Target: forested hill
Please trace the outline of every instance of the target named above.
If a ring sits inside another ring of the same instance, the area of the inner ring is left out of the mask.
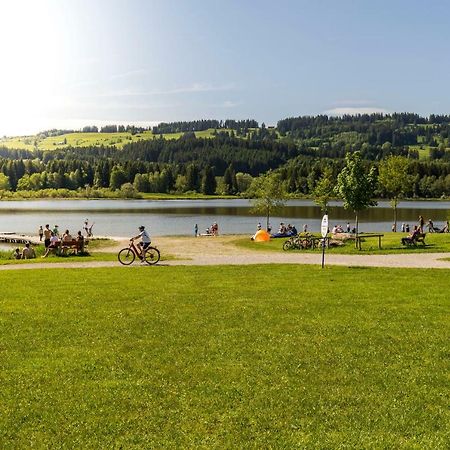
[[[0,180],[0,190],[37,190],[45,188],[79,189],[86,186],[117,189],[128,182],[141,192],[174,192],[201,191],[207,193],[243,193],[252,179],[272,169],[279,172],[287,190],[292,193],[310,195],[324,168],[330,165],[335,176],[342,169],[345,153],[359,151],[369,165],[376,165],[389,155],[402,155],[410,160],[410,172],[415,178],[415,184],[406,195],[426,197],[450,196],[450,115],[432,115],[426,118],[415,114],[404,113],[388,115],[379,114],[336,117],[322,115],[287,118],[279,121],[276,127],[267,127],[252,120],[228,121],[203,120],[187,122],[163,123],[151,130],[123,128],[123,133],[118,137],[118,127],[113,125],[103,128],[102,133],[90,128],[91,144],[80,146],[64,143],[51,150],[42,150],[36,146],[34,150],[14,149],[0,146],[0,171],[7,179]],[[102,145],[101,138],[110,135],[125,142],[120,146]],[[70,142],[70,134],[57,135],[58,141]],[[212,181],[206,189],[203,184],[205,177]]]
[[[450,124],[450,115],[431,115],[427,118],[411,113],[396,113],[391,115],[376,114],[366,115],[345,115],[341,117],[330,117],[325,115],[288,118],[278,121],[277,128],[281,136],[289,136],[303,140],[313,140],[317,143],[323,143],[329,141],[337,141],[353,143],[366,143],[372,145],[381,145],[387,142],[395,147],[399,146],[424,144],[430,146],[437,146],[442,143],[449,148]]]

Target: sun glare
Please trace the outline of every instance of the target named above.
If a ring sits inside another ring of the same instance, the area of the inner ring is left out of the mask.
[[[2,2],[0,8],[2,19],[0,23],[0,51],[2,63],[2,69],[0,73],[0,133],[5,134],[13,134],[22,130],[36,130],[44,120],[47,114],[48,105],[53,102],[58,73],[57,69],[58,57],[61,49],[60,44],[57,13],[59,9],[54,2],[46,1],[18,1],[16,2]]]

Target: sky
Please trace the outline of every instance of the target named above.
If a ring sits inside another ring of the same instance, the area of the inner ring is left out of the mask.
[[[283,118],[302,115],[384,112],[450,113],[450,26],[450,2],[446,0],[282,0],[276,1],[258,0],[0,0],[0,136],[32,134],[47,129],[77,129],[86,125],[123,124],[151,125],[161,121],[252,118],[271,126]]]

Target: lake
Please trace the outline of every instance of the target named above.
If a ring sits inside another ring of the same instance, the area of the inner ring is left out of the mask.
[[[152,235],[193,235],[194,224],[198,224],[200,233],[214,222],[218,222],[221,234],[254,234],[258,222],[265,226],[265,217],[250,214],[251,205],[248,199],[193,200],[54,200],[0,201],[0,232],[13,232],[36,235],[39,226],[49,223],[52,228],[56,223],[61,231],[67,228],[74,234],[81,229],[85,219],[95,223],[93,230],[95,236],[131,236],[137,234],[137,227],[143,223]],[[319,232],[322,214],[319,207],[310,200],[290,200],[280,213],[271,219],[272,228],[276,230],[281,222],[294,224],[300,231],[304,223],[308,225],[308,230]],[[411,225],[417,222],[417,218],[421,213],[426,221],[431,218],[439,228],[450,216],[450,201],[405,201],[398,204],[398,223],[406,222]],[[378,205],[365,211],[360,214],[360,231],[391,231],[393,213],[388,201],[381,201]],[[340,202],[332,202],[329,211],[330,226],[337,224],[345,225],[348,220],[353,227],[354,215],[345,210]]]

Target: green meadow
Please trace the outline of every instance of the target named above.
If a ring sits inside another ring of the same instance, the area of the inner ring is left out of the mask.
[[[330,267],[325,269],[292,265],[270,265],[266,266],[156,267],[57,270],[0,271],[0,352],[0,383],[2,406],[0,410],[0,448],[162,448],[446,448],[449,437],[448,383],[449,363],[449,271]]]
[[[168,140],[180,138],[184,133],[174,133],[158,135],[154,135],[151,131],[146,131],[136,134],[132,134],[129,132],[105,133],[88,133],[78,132],[43,138],[36,136],[28,136],[5,138],[0,138],[0,148],[2,146],[13,149],[20,149],[33,150],[36,148],[40,150],[52,150],[60,148],[73,147],[104,146],[114,146],[121,149],[125,144],[142,140],[159,139],[161,135],[163,138]],[[194,132],[197,138],[213,138],[214,129]]]

